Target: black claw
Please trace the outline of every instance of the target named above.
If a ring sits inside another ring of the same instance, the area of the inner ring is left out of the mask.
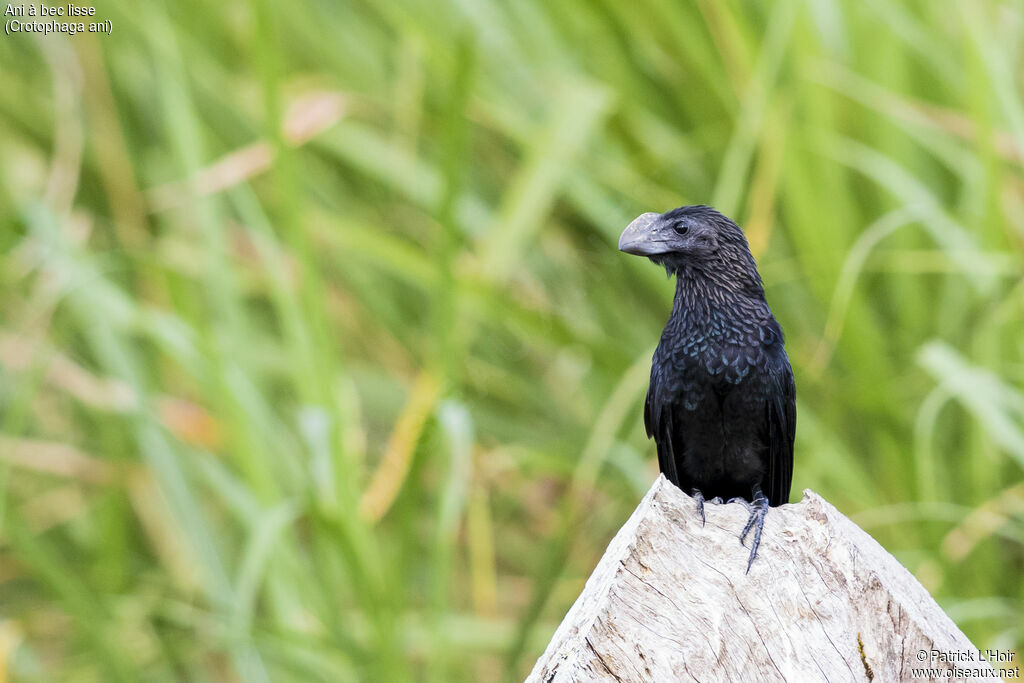
[[[705,510],[704,508],[705,500],[701,491],[697,489],[693,489],[690,494],[695,500],[697,504],[697,508],[702,520],[702,528],[706,523]]]
[[[741,546],[752,528],[754,532],[746,573],[748,573],[757,554],[764,525],[765,516],[769,506],[769,502],[759,487],[755,486],[753,493],[753,503],[744,502],[750,513],[748,520],[740,536]]]

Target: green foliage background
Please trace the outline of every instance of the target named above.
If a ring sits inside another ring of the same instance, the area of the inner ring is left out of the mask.
[[[1024,430],[1024,9],[1019,2],[747,1],[475,0],[375,2],[103,2],[96,15],[113,23],[111,36],[0,36],[0,676],[18,680],[515,680],[527,672],[604,549],[657,473],[640,417],[649,358],[669,309],[672,287],[654,265],[616,252],[618,233],[638,212],[710,202],[745,226],[787,341],[800,396],[794,493],[811,486],[866,528],[915,573],[979,647],[1021,647]],[[743,562],[739,546],[720,560]]]

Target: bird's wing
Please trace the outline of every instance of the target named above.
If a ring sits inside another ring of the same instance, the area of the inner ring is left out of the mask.
[[[679,487],[688,486],[687,482],[681,481],[677,470],[675,453],[682,453],[684,448],[681,433],[673,427],[673,414],[676,408],[667,398],[655,368],[651,376],[651,380],[644,407],[644,422],[648,438],[654,437],[657,450],[660,470],[668,480]]]
[[[653,380],[652,378],[652,386],[650,386],[646,395],[644,409],[644,422],[646,434],[649,439],[653,437],[657,430],[657,422],[655,417],[652,413],[652,394],[654,393]]]
[[[766,478],[762,485],[769,499],[770,505],[777,506],[788,502],[792,479],[793,449],[796,422],[795,385],[791,367],[783,350],[771,373],[771,386],[767,403],[769,447],[769,456]]]

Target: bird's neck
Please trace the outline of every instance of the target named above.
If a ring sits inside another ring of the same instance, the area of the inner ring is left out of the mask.
[[[726,310],[733,314],[756,310],[764,305],[764,292],[759,282],[743,282],[724,277],[713,271],[697,271],[684,268],[676,271],[676,287],[671,318],[678,320],[694,314],[701,315],[708,315]]]

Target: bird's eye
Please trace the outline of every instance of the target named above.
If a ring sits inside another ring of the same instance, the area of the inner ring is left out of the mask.
[[[674,232],[678,235],[682,236],[688,233],[689,229],[688,225],[682,223],[678,223],[673,226]]]

